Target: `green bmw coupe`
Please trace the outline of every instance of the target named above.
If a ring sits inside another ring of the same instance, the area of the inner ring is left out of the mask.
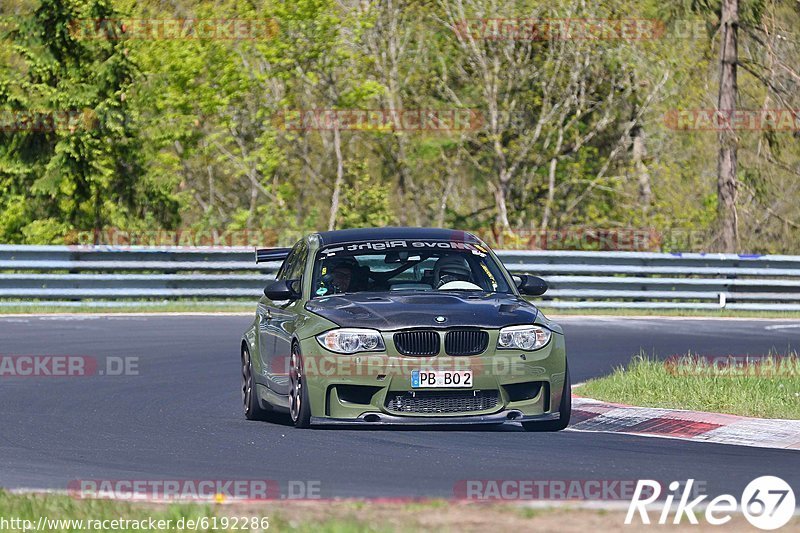
[[[528,431],[558,431],[568,426],[571,409],[570,383],[563,331],[521,295],[541,296],[548,286],[535,276],[511,276],[487,245],[471,234],[453,230],[418,228],[375,228],[322,232],[305,236],[290,249],[257,249],[256,262],[282,261],[275,280],[266,287],[252,323],[241,340],[242,394],[246,419],[271,420],[289,415],[296,428],[314,425],[454,425],[520,423]]]

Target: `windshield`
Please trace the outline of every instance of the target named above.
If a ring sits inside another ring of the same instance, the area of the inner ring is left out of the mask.
[[[414,241],[404,241],[378,242],[370,241],[345,245],[328,246],[319,251],[316,257],[312,290],[312,297],[321,297],[344,293],[396,291],[471,291],[512,293],[501,268],[482,245],[457,242],[435,241],[426,242]]]

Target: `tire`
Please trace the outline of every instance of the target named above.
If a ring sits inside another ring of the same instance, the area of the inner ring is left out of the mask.
[[[290,417],[296,428],[308,428],[310,425],[311,411],[308,395],[308,390],[306,384],[302,356],[297,345],[293,343],[291,353],[289,402],[290,408]]]
[[[257,420],[262,421],[270,419],[271,412],[262,408],[259,401],[256,389],[256,383],[253,374],[252,362],[249,349],[243,345],[241,354],[242,370],[242,398],[245,418],[249,420]]]
[[[571,383],[568,366],[567,365],[565,372],[564,387],[559,408],[559,412],[560,416],[558,420],[545,421],[541,422],[522,422],[523,428],[527,431],[554,432],[564,430],[569,424],[571,413]]]

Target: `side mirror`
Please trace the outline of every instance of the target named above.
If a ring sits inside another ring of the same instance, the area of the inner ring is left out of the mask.
[[[298,280],[276,280],[271,283],[263,290],[266,297],[273,301],[294,300],[299,298],[300,296],[299,292],[295,290],[295,285]]]
[[[548,288],[546,281],[536,276],[522,275],[517,282],[517,286],[521,293],[530,296],[539,296],[545,293]]]

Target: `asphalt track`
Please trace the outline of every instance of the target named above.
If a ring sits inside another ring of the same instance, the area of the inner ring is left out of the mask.
[[[72,479],[150,480],[167,479],[263,479],[319,482],[322,497],[453,497],[453,487],[459,480],[632,480],[647,478],[665,481],[692,479],[705,483],[708,494],[739,493],[750,480],[763,475],[780,475],[798,491],[800,487],[800,452],[699,443],[624,435],[566,431],[558,433],[525,433],[519,428],[464,430],[298,430],[284,425],[246,421],[241,413],[238,342],[250,316],[134,316],[0,317],[0,355],[43,355],[138,356],[138,375],[123,376],[0,378],[0,487],[65,489]],[[565,326],[571,368],[575,382],[606,373],[642,349],[662,357],[689,351],[713,355],[779,352],[800,348],[800,323],[794,321],[573,317],[558,320]]]

